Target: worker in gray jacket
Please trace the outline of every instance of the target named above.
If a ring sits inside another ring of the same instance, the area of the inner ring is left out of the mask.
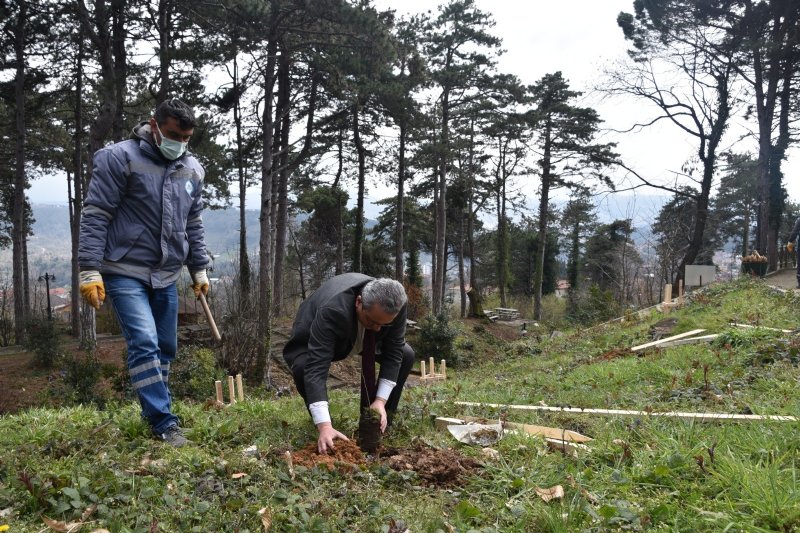
[[[82,211],[79,246],[80,292],[88,303],[98,310],[108,292],[127,343],[127,365],[132,384],[142,408],[142,415],[149,423],[154,434],[177,448],[188,442],[171,410],[171,397],[168,385],[169,369],[177,350],[177,325],[178,303],[176,283],[184,263],[189,268],[196,296],[207,293],[209,285],[206,269],[209,259],[204,241],[202,186],[204,171],[197,159],[186,150],[196,124],[192,108],[174,97],[162,102],[156,109],[153,117],[135,127],[130,139],[102,148],[94,156],[92,176]]]

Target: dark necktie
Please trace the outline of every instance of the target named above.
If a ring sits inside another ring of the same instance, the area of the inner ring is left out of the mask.
[[[376,331],[365,329],[362,348],[361,398],[361,407],[369,407],[376,397],[377,387],[375,369]]]

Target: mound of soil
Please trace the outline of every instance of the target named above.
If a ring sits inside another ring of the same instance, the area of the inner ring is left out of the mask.
[[[414,448],[397,450],[387,453],[385,460],[390,467],[399,471],[415,471],[425,486],[456,486],[461,484],[463,478],[478,471],[482,466],[478,461],[463,455],[459,451],[452,449],[437,449],[417,444]]]
[[[336,440],[334,449],[325,454],[318,453],[316,441],[309,444],[301,450],[292,453],[292,460],[295,465],[301,465],[310,468],[317,466],[324,466],[331,470],[337,467],[347,469],[351,469],[357,466],[366,464],[366,459],[356,443],[352,441]]]

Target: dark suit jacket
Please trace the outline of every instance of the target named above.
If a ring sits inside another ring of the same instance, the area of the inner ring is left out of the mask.
[[[326,383],[331,362],[343,359],[349,354],[356,340],[358,323],[355,306],[355,301],[364,285],[375,278],[357,273],[349,273],[334,277],[324,283],[300,305],[292,329],[291,335],[283,350],[284,358],[289,366],[293,368],[295,362],[302,354],[306,354],[304,377],[307,404],[328,400]],[[405,343],[406,311],[405,305],[390,326],[384,326],[378,334],[377,345],[382,355],[379,377],[396,383],[403,356],[403,347]]]

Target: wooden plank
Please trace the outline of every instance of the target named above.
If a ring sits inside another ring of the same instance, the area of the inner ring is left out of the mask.
[[[672,412],[663,412],[632,410],[595,409],[525,405],[498,404],[474,402],[464,402],[456,401],[455,405],[474,407],[487,407],[507,409],[557,412],[581,414],[592,414],[605,415],[677,418],[699,421],[779,421],[795,422],[799,419],[795,416],[781,415],[759,415],[712,413]]]
[[[791,333],[793,330],[788,330],[769,327],[762,326],[758,326],[746,324],[734,323],[733,322],[729,324],[736,327],[745,328],[760,329],[764,329],[770,331],[776,331],[784,333]]]
[[[560,451],[567,455],[574,457],[577,457],[580,451],[588,451],[591,449],[584,444],[551,438],[546,438],[545,440],[549,448],[554,451]]]
[[[502,423],[504,428],[516,430],[532,435],[538,435],[556,439],[582,443],[591,441],[591,438],[574,431],[558,428],[518,423],[503,421]],[[483,419],[477,417],[465,416],[464,420],[470,422],[475,422]]]
[[[462,425],[466,422],[462,419],[454,418],[442,417],[438,417],[434,419],[434,427],[438,430],[442,431],[446,430],[448,425]]]
[[[633,347],[631,349],[633,352],[652,347],[671,341],[687,337],[701,333],[705,331],[704,329],[696,329],[676,335],[668,337],[655,341]]]
[[[660,345],[660,347],[670,347],[693,343],[698,342],[709,342],[718,337],[720,334],[711,334],[709,335],[689,338],[685,339],[681,339],[673,341]]]

